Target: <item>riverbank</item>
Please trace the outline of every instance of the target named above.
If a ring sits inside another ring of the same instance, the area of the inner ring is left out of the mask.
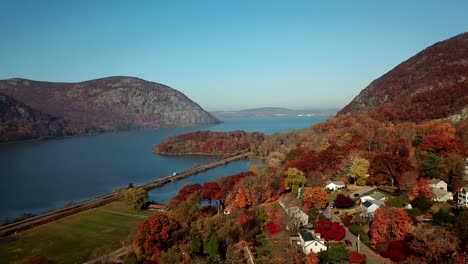
[[[104,195],[77,204],[43,214],[17,222],[0,227],[0,237],[3,237],[47,223],[75,214],[80,212],[94,208],[107,204],[116,200],[116,193],[112,193]],[[184,179],[193,175],[228,163],[234,161],[247,158],[252,154],[249,152],[245,152],[225,158],[203,165],[199,166],[168,176],[149,182],[138,187],[147,190],[147,191],[161,186],[167,183]]]

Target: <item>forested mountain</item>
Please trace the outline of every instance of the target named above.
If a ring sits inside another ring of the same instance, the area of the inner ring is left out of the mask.
[[[218,120],[180,92],[164,85],[132,77],[109,77],[77,83],[60,83],[36,81],[21,79],[12,79],[0,81],[0,92],[9,96],[40,112],[63,119],[73,125],[75,134],[139,128],[151,128],[182,127],[204,125],[218,123]],[[45,137],[55,133],[41,131],[35,131],[36,137]]]
[[[35,110],[19,101],[0,92],[0,142],[17,141],[42,137],[58,137],[73,133],[73,131],[68,130],[69,127],[66,121],[61,118],[42,113],[42,112]]]
[[[458,113],[468,105],[468,33],[464,33],[437,43],[425,49],[374,81],[357,96],[344,108],[338,114],[342,114],[362,110],[369,110],[374,117],[381,119],[407,121],[419,121],[431,119],[444,118],[450,115]]]

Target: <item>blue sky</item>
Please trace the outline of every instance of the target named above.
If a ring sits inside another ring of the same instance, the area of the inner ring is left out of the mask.
[[[468,1],[373,1],[238,1],[223,0],[211,1],[198,0],[136,1],[101,0],[97,1],[45,1],[0,0],[1,11],[0,22],[0,80],[16,77],[38,80],[75,82],[115,75],[135,76],[148,80],[163,83],[181,91],[208,110],[227,110],[271,106],[299,108],[343,107],[372,81],[429,45],[468,30]]]

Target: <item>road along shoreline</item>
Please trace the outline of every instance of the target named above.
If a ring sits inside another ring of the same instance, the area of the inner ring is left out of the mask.
[[[105,205],[118,199],[116,193],[110,193],[63,208],[52,211],[20,221],[6,225],[0,227],[0,238],[4,237],[47,223],[81,212],[94,208]],[[161,186],[167,183],[184,179],[204,171],[227,164],[227,163],[251,157],[252,153],[247,151],[243,152],[237,153],[203,165],[199,166],[168,176],[149,182],[137,187],[142,188],[147,191]]]

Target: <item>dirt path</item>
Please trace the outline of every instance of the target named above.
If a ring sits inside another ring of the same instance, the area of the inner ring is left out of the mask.
[[[141,218],[144,219],[149,217],[144,215],[131,214],[119,212],[110,210],[103,209],[99,209],[97,210],[111,213],[116,214],[129,216],[139,218]]]

